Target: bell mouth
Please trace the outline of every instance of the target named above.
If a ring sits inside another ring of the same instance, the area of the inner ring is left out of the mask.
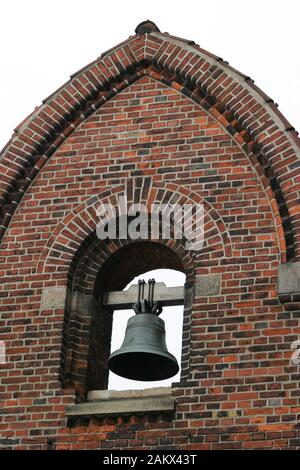
[[[108,361],[109,369],[116,374],[122,377],[133,380],[144,381],[156,381],[170,378],[177,374],[179,367],[176,358],[169,353],[157,354],[152,350],[152,352],[127,352],[123,349],[121,352],[117,351],[110,357]]]

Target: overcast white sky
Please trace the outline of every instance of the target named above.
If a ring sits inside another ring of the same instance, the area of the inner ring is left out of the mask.
[[[234,67],[253,78],[258,86],[279,104],[279,108],[296,129],[300,131],[300,91],[299,87],[300,61],[299,47],[300,43],[300,0],[294,0],[147,0],[116,0],[109,2],[98,0],[1,0],[0,5],[0,66],[1,70],[0,81],[0,149],[6,144],[14,129],[42,100],[69,79],[70,75],[96,58],[103,52],[132,35],[137,24],[146,19],[153,20],[162,31],[193,40],[205,49],[220,56]],[[127,388],[124,384],[116,383],[111,381],[111,388]]]

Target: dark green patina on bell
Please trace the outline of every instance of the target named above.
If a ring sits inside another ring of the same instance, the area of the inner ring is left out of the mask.
[[[178,372],[179,368],[176,358],[168,352],[166,344],[165,333],[165,325],[163,320],[157,316],[163,310],[157,303],[153,302],[154,280],[149,280],[149,299],[141,301],[143,295],[144,281],[139,281],[139,294],[138,302],[132,306],[137,314],[128,320],[125,336],[122,346],[109,357],[108,364],[110,370],[118,375],[128,379],[144,381],[150,381],[163,380],[172,377]]]

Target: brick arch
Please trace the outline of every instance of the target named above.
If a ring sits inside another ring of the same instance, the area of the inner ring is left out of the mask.
[[[110,343],[112,328],[113,312],[103,306],[103,294],[110,290],[121,290],[137,275],[153,269],[174,269],[185,273],[188,280],[186,285],[189,290],[193,275],[193,266],[191,261],[188,272],[186,266],[186,255],[183,248],[177,243],[171,247],[161,241],[126,241],[122,243],[118,240],[101,242],[96,253],[96,270],[91,277],[90,284],[94,284],[94,289],[80,291],[75,283],[67,292],[64,319],[60,378],[63,386],[75,386],[78,396],[85,398],[87,390],[108,388],[108,373],[107,362],[110,352]],[[184,314],[183,338],[189,337],[192,313],[191,302],[185,301]],[[183,373],[187,374],[189,369],[189,344],[186,344],[182,355]],[[80,270],[77,280],[86,270]]]
[[[191,254],[184,248],[184,243],[178,240],[171,240],[166,242],[166,246],[178,253],[183,263],[182,269],[186,274],[188,282],[192,281],[194,266],[202,266],[209,270],[209,263],[216,264],[224,257],[230,258],[232,255],[232,249],[230,240],[224,223],[218,212],[205,200],[185,188],[181,188],[174,184],[157,185],[152,187],[146,199],[140,201],[148,205],[152,202],[160,203],[167,200],[170,204],[175,203],[183,204],[194,202],[203,203],[207,219],[205,227],[205,232],[207,236],[204,247],[200,252]],[[73,279],[69,272],[69,278],[75,284],[78,289],[91,292],[94,284],[94,277],[99,270],[105,258],[102,252],[99,255],[98,250],[100,243],[94,231],[90,237],[88,248],[84,247],[84,255],[81,248],[72,260],[73,269],[77,269]],[[124,246],[131,242],[127,240],[112,240],[106,247],[106,255],[109,256]],[[142,191],[146,178],[139,188],[137,186],[132,194],[132,202],[137,199]],[[158,242],[162,242],[161,237]],[[128,183],[132,185],[132,181]]]
[[[230,238],[223,219],[213,205],[199,195],[188,189],[171,183],[151,185],[150,178],[131,178],[126,185],[119,185],[89,198],[79,205],[62,220],[53,231],[42,251],[38,264],[38,272],[55,273],[59,272],[62,278],[64,272],[69,282],[73,282],[73,271],[80,269],[87,269],[86,265],[78,267],[78,260],[83,258],[86,262],[95,264],[93,269],[97,272],[95,259],[89,256],[100,242],[95,234],[97,219],[96,210],[100,202],[117,205],[119,195],[128,195],[128,204],[135,202],[144,203],[149,210],[152,203],[159,203],[196,204],[204,204],[205,220],[205,244],[202,250],[192,255],[186,256],[183,266],[189,272],[191,264],[191,259],[196,258],[198,265],[208,269],[208,263],[215,264],[223,258],[231,259],[232,255],[232,247]],[[171,248],[177,250],[184,249],[181,241],[171,239],[165,243]],[[106,249],[110,254],[116,249],[120,248],[120,241],[111,240]],[[101,264],[103,260],[100,256],[99,263]],[[81,257],[84,251],[86,256]]]
[[[20,200],[44,164],[59,147],[66,137],[85,119],[108,100],[146,73],[154,77],[158,75],[163,83],[176,88],[197,102],[216,117],[249,155],[251,161],[259,173],[262,181],[268,191],[275,217],[282,256],[282,261],[286,261],[285,245],[288,259],[296,259],[300,253],[300,233],[298,229],[300,217],[300,206],[298,202],[299,183],[295,180],[299,173],[299,140],[294,129],[279,112],[273,101],[256,87],[251,79],[236,71],[220,58],[213,55],[191,42],[155,31],[149,33],[133,36],[72,76],[69,82],[50,96],[17,128],[13,137],[3,150],[0,159],[0,193],[2,205],[0,230],[3,235]]]
[[[84,396],[86,391],[94,387],[106,388],[108,374],[105,362],[95,345],[102,343],[109,347],[105,337],[101,336],[101,332],[111,330],[111,316],[103,311],[101,297],[105,284],[99,282],[99,273],[102,273],[102,278],[110,280],[109,275],[113,270],[105,270],[107,263],[123,249],[132,247],[136,253],[139,244],[141,248],[136,256],[142,257],[149,247],[149,254],[157,244],[159,259],[152,261],[150,256],[144,264],[131,266],[132,278],[150,269],[166,268],[180,270],[186,274],[187,288],[192,288],[197,271],[209,273],[211,268],[218,266],[221,261],[232,256],[231,242],[222,218],[211,204],[194,193],[173,183],[150,185],[150,178],[134,178],[128,181],[127,186],[120,185],[88,199],[65,217],[53,232],[42,253],[38,266],[38,271],[60,279],[60,282],[66,282],[68,287],[65,307],[62,355],[61,381],[65,385],[75,385],[79,395]],[[118,195],[128,194],[128,202],[143,202],[149,209],[151,203],[204,203],[206,243],[202,251],[195,253],[187,251],[181,240],[166,240],[160,239],[147,242],[126,240],[109,240],[99,241],[95,234],[96,220],[96,209],[100,201],[116,204]],[[192,304],[185,304],[184,339],[182,361],[182,377],[188,377],[190,366],[189,342],[192,317]],[[122,289],[131,280],[126,273],[122,276],[121,271],[114,281],[114,288]],[[89,298],[89,307],[82,313],[77,305],[78,293],[84,306]],[[90,331],[96,331],[98,336],[94,341],[90,340]],[[106,281],[105,289],[110,290],[112,285]],[[103,315],[98,315],[100,309]],[[97,364],[103,365],[100,369]]]
[[[184,272],[188,282],[192,283],[194,276],[194,265],[192,257],[186,251],[182,243],[175,241],[168,243],[164,243],[162,239],[149,241],[115,240],[111,241],[99,242],[94,232],[90,238],[91,242],[88,248],[82,253],[77,253],[76,258],[78,263],[72,277],[69,273],[73,289],[86,294],[96,294],[100,271],[109,258],[124,249],[124,257],[131,256],[130,248],[134,246],[135,250],[136,263],[131,269],[131,279],[124,273],[116,272],[116,265],[112,272],[106,274],[105,285],[107,290],[111,290],[111,281],[112,277],[115,285],[114,289],[122,290],[134,277],[149,270],[162,268],[173,269]],[[147,253],[148,245],[156,245],[166,247],[164,255],[154,263],[148,266],[148,260],[144,260],[144,249]],[[169,257],[166,255],[168,251],[173,252],[178,256],[178,262],[169,262]],[[138,244],[141,249],[136,249]]]

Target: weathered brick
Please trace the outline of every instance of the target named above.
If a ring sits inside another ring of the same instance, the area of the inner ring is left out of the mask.
[[[0,163],[1,226],[0,310],[3,339],[8,343],[8,363],[0,369],[2,410],[0,445],[4,448],[49,449],[179,448],[184,450],[203,449],[241,449],[300,448],[297,424],[298,417],[299,375],[297,366],[291,363],[290,343],[299,337],[299,299],[290,297],[286,308],[277,297],[277,275],[279,261],[296,260],[300,253],[299,164],[295,145],[289,139],[287,123],[269,103],[262,104],[262,93],[248,80],[238,80],[235,73],[220,60],[214,67],[207,53],[179,40],[173,44],[171,35],[133,37],[82,71],[31,115],[22,125],[2,154]],[[66,421],[65,406],[85,399],[87,390],[96,384],[104,389],[107,383],[106,361],[110,342],[111,315],[103,313],[93,320],[88,316],[92,294],[113,285],[123,286],[137,274],[158,266],[184,271],[195,295],[184,319],[181,381],[171,389],[177,403],[175,414],[83,418]],[[94,211],[100,200],[111,201],[126,191],[130,202],[151,204],[157,202],[204,202],[205,216],[205,249],[191,255],[181,242],[158,240],[155,246],[123,243],[115,241],[101,244],[93,234],[95,227]],[[80,311],[71,312],[65,295],[73,288],[82,294]],[[212,290],[201,284],[203,278],[216,280]],[[177,79],[170,72],[173,68],[176,60]]]

